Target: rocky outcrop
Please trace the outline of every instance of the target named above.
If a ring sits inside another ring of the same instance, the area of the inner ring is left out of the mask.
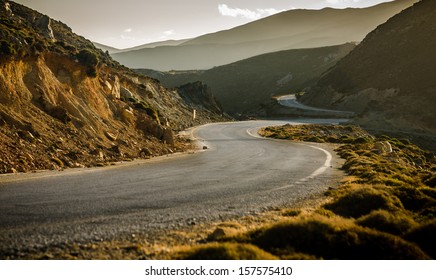
[[[181,97],[187,102],[193,105],[197,108],[201,108],[215,113],[219,113],[219,114],[223,113],[221,106],[212,93],[211,88],[201,82],[197,81],[197,82],[190,83],[177,87],[177,90]]]
[[[55,40],[54,33],[53,35],[53,30],[51,26],[51,20],[48,16],[44,15],[37,19],[35,21],[35,26],[39,31],[40,29],[41,34],[47,38],[53,40]]]

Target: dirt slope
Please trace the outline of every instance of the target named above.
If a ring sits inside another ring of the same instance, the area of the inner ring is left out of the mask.
[[[16,3],[3,1],[0,6],[0,173],[9,173],[45,169],[102,165],[115,161],[166,154],[183,149],[185,144],[174,137],[174,133],[189,126],[213,120],[221,120],[221,114],[218,108],[204,106],[199,109],[199,105],[184,100],[177,90],[167,90],[158,81],[134,73],[111,59],[109,55],[95,48],[91,42],[73,33],[66,25]],[[210,97],[201,92],[192,92],[200,103]],[[192,121],[192,110],[197,109],[197,119]]]

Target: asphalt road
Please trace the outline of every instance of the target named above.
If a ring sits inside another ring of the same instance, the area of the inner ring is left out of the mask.
[[[298,102],[295,95],[285,95],[277,98],[278,103],[283,106],[293,108],[302,109],[302,110],[319,112],[332,113],[342,115],[347,117],[351,117],[356,113],[352,112],[342,111],[332,110],[314,107],[308,106]]]
[[[209,147],[205,151],[120,164],[112,167],[36,173],[0,176],[0,255],[74,241],[85,242],[112,238],[123,234],[142,233],[155,230],[178,228],[189,224],[257,213],[273,207],[288,206],[324,191],[340,176],[338,161],[328,147],[318,145],[259,138],[256,133],[258,127],[289,123],[289,121],[250,121],[234,123],[214,124],[199,127],[192,132],[201,145]],[[313,120],[304,120],[304,122],[320,122]]]

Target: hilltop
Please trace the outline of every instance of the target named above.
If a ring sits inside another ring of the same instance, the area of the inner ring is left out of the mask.
[[[217,66],[224,65],[262,54],[284,50],[323,47],[343,44],[349,42],[359,42],[371,31],[394,15],[416,2],[418,0],[396,0],[371,7],[358,9],[353,8],[343,9],[326,8],[321,10],[290,10],[231,29],[205,35],[195,38],[174,46],[165,45],[152,48],[145,48],[117,53],[112,55],[116,60],[125,65],[132,68],[144,68],[162,71],[177,70],[205,70]]]
[[[191,87],[195,92],[189,93],[197,97],[187,100],[184,87],[182,96],[177,89],[167,90],[157,80],[137,74],[121,65],[86,39],[73,33],[69,27],[62,23],[16,3],[2,1],[0,8],[0,125],[0,173],[10,173],[44,169],[61,169],[65,167],[100,166],[116,161],[150,157],[185,150],[185,143],[174,136],[176,132],[187,127],[215,120],[223,120],[219,106],[210,102],[210,93],[202,87]],[[197,109],[197,119],[192,120],[192,111]],[[210,105],[202,104],[203,100]]]
[[[357,122],[369,128],[382,131],[405,132],[411,136],[418,135],[436,136],[436,126],[434,122],[436,115],[436,81],[433,76],[436,71],[436,20],[436,1],[423,0],[394,17],[376,29],[367,36],[364,41],[319,80],[316,87],[306,95],[302,97],[302,101],[308,104],[335,109],[355,111],[360,114]]]

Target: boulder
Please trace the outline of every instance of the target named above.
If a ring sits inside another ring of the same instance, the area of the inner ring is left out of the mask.
[[[124,100],[135,99],[135,95],[129,90],[127,88],[121,87],[120,88],[120,97]]]
[[[118,99],[122,98],[121,97],[120,91],[121,91],[120,81],[118,77],[119,76],[115,76],[114,83],[112,87],[111,95],[115,98]]]
[[[380,155],[381,154],[388,153],[392,153],[393,150],[391,144],[387,141],[380,141],[375,143],[374,147]]]
[[[172,129],[167,127],[164,127],[163,130],[163,139],[162,139],[164,143],[170,145],[170,146],[174,146],[174,135]]]
[[[43,36],[49,39],[53,40],[55,39],[53,31],[51,25],[51,20],[47,15],[43,15],[43,16],[36,20],[35,22],[35,26],[40,32]]]

